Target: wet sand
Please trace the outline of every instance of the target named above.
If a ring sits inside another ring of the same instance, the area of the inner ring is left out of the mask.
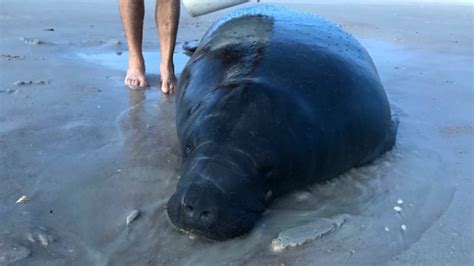
[[[221,243],[193,240],[173,228],[166,219],[165,204],[177,182],[180,155],[175,134],[173,97],[163,97],[159,90],[156,32],[153,21],[153,0],[147,3],[144,47],[148,54],[147,67],[152,88],[146,91],[130,91],[122,85],[127,52],[115,1],[77,1],[65,3],[60,1],[22,1],[4,0],[0,5],[0,256],[0,264],[37,265],[80,265],[89,264],[138,265],[269,264],[274,265],[319,264],[400,265],[415,264],[438,265],[466,265],[474,263],[473,156],[474,143],[472,6],[460,4],[414,4],[392,5],[352,4],[299,4],[294,7],[321,15],[339,24],[358,38],[373,57],[394,110],[401,118],[398,147],[369,166],[353,170],[330,183],[313,186],[276,202],[251,234],[243,238]],[[294,231],[323,226],[316,221],[343,214],[347,218],[337,229],[313,240],[311,233],[304,244],[277,252],[272,251],[271,240]],[[182,12],[177,53],[182,53],[181,45],[186,41],[199,39],[221,12],[194,19]],[[28,198],[22,203],[15,203],[23,194]],[[184,59],[179,59],[178,69],[183,67]],[[139,216],[130,216],[136,209]]]

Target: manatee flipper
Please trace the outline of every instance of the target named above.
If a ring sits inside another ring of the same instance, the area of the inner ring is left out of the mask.
[[[192,55],[197,49],[199,42],[200,41],[195,40],[193,41],[189,41],[185,42],[182,46],[183,49],[185,54],[189,56],[193,56]]]
[[[385,139],[383,144],[370,156],[356,165],[355,167],[359,167],[371,162],[377,158],[384,153],[392,149],[396,142],[396,138],[399,124],[399,117],[396,115],[392,115],[391,124],[390,129]]]

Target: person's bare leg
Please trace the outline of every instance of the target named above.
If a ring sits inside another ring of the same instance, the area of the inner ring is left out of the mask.
[[[173,56],[177,34],[179,20],[180,4],[180,0],[156,0],[156,7],[155,18],[157,26],[160,43],[161,59],[160,68],[162,83],[161,89],[163,93],[171,93],[175,90],[176,84],[176,79],[174,71]]]
[[[148,85],[145,76],[145,66],[142,51],[143,22],[144,18],[144,0],[119,0],[119,4],[120,14],[128,45],[129,51],[129,58],[127,74],[124,81],[126,85],[131,88],[138,87],[147,87]]]

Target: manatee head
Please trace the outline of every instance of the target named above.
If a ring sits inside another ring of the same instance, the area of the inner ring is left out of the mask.
[[[185,146],[180,179],[176,191],[169,200],[167,206],[168,217],[175,226],[180,229],[208,239],[217,240],[223,240],[240,236],[250,231],[265,209],[266,196],[262,174],[256,166],[255,162],[249,154],[237,148],[221,145],[211,141],[205,141],[194,147]]]

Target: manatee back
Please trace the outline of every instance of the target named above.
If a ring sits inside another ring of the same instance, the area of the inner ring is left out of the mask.
[[[259,5],[233,11],[215,23],[205,35],[182,74],[179,85],[178,106],[190,110],[197,110],[210,95],[225,94],[227,98],[241,99],[240,95],[253,94],[269,100],[268,108],[259,104],[261,110],[253,115],[260,125],[266,123],[260,114],[268,114],[276,120],[273,125],[283,125],[270,136],[277,135],[272,146],[278,147],[277,154],[283,156],[291,154],[291,158],[280,158],[279,161],[292,161],[291,169],[282,169],[280,173],[291,173],[298,182],[281,175],[281,181],[275,181],[286,191],[295,187],[326,180],[355,166],[371,157],[383,144],[390,129],[390,109],[385,92],[371,58],[359,42],[335,24],[315,15],[276,6]],[[178,132],[185,132],[189,125],[197,123],[199,115],[181,114],[178,114]]]
[[[254,6],[238,9],[230,12],[215,22],[209,29],[203,37],[199,45],[199,49],[206,52],[217,50],[227,46],[249,46],[263,44],[267,46],[272,45],[276,45],[279,49],[281,44],[292,44],[291,53],[298,46],[306,46],[311,47],[313,51],[320,50],[327,54],[333,54],[332,56],[342,57],[345,59],[351,58],[357,64],[363,65],[372,71],[377,75],[377,72],[370,56],[360,43],[350,34],[341,29],[341,27],[319,16],[301,11],[280,6],[260,4]],[[295,56],[298,56],[298,51],[295,51]]]

